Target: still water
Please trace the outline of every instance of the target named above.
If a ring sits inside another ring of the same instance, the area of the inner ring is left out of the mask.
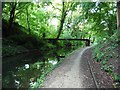
[[[74,48],[70,48],[57,50],[41,51],[38,51],[27,53],[17,55],[9,57],[6,57],[2,59],[3,63],[2,61],[2,87],[5,88],[30,88],[32,85],[33,84],[37,81],[37,78],[40,78],[41,75],[46,72],[46,70],[56,65],[59,61],[63,60],[66,55],[71,52],[75,49],[77,48],[75,46]]]

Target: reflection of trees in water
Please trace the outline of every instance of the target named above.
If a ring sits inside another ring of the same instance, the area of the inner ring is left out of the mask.
[[[22,54],[10,57],[4,58],[3,59],[3,87],[7,88],[8,87],[15,88],[20,87],[25,88],[29,88],[31,82],[35,82],[37,79],[38,78],[44,73],[46,73],[49,68],[51,68],[63,59],[68,52],[70,52],[70,49],[58,49],[60,50],[55,49],[55,50],[48,51],[41,53],[43,54],[36,53],[32,53]],[[20,84],[17,84],[18,83]]]

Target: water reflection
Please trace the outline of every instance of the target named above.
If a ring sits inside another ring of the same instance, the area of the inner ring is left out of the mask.
[[[37,78],[41,76],[43,72],[44,74],[45,72],[45,70],[52,67],[58,63],[61,59],[65,57],[66,54],[72,50],[73,49],[62,49],[60,50],[55,50],[47,51],[47,52],[45,51],[41,53],[37,52],[28,53],[15,56],[3,58],[2,69],[3,67],[2,85],[3,88],[28,88],[33,85],[37,83],[36,82]]]

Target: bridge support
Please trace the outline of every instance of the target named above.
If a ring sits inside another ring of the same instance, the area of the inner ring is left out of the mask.
[[[90,40],[86,40],[85,44],[86,46],[90,46]]]

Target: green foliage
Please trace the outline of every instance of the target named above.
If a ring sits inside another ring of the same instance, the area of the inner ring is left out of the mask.
[[[106,65],[107,63],[107,61],[105,59],[103,62],[102,60],[102,65]]]
[[[112,46],[114,47],[118,47],[116,46],[120,45],[120,30],[119,29],[117,30],[116,31],[112,37],[109,39],[117,44]]]
[[[120,75],[116,73],[115,73],[112,75],[115,81],[120,82]]]
[[[113,66],[111,65],[104,65],[100,68],[106,72],[110,73],[109,74],[113,73]]]
[[[83,33],[85,31],[90,32],[88,31],[92,31],[89,33],[95,36],[98,41],[101,36],[103,41],[103,38],[107,38],[109,36],[113,35],[113,34],[116,29],[116,24],[115,26],[116,20],[115,3],[97,2],[83,2],[85,3],[81,3],[80,6],[81,8],[82,6],[82,11],[81,11],[79,16],[78,17],[77,19],[76,17],[77,23],[77,24],[82,22],[83,24],[84,22],[84,27],[86,28],[82,28],[85,30],[83,31],[82,29]],[[89,26],[90,24],[90,28]]]
[[[38,88],[43,87],[43,83],[45,80],[46,75],[57,67],[61,64],[63,60],[62,60],[55,65],[50,67],[45,70],[42,70],[43,72],[41,76],[37,79],[36,84],[30,87],[29,89],[32,90],[35,88]]]
[[[101,61],[104,55],[102,52],[101,53],[97,53],[97,62]]]
[[[116,32],[120,32],[118,31],[117,31],[110,37],[108,37],[110,38],[104,41],[99,42],[98,45],[96,45],[93,52],[93,56],[94,60],[96,60],[98,62],[102,61],[101,62],[101,70],[103,70],[113,77],[114,82],[115,81],[118,81],[119,83],[120,76],[118,73],[117,75],[115,71],[114,70],[115,66],[112,66],[114,65],[110,63],[109,60],[114,59],[115,60],[119,58],[119,56],[117,52],[116,51],[117,48],[120,44],[118,44],[119,40],[116,34],[116,33],[119,34]],[[114,84],[114,87],[119,87],[119,85],[118,84]]]
[[[21,34],[23,35],[18,35],[10,36],[9,39],[14,41],[15,42],[19,45],[21,45],[29,49],[29,48],[33,49],[31,48],[38,48],[38,50],[40,46],[44,44],[43,43],[41,39],[41,43],[38,38],[32,35],[28,35],[24,34],[26,35]]]
[[[92,40],[93,40],[94,37],[97,42],[99,41],[97,40],[103,40],[103,37],[107,38],[107,37],[112,35],[116,28],[114,24],[115,24],[116,21],[115,8],[114,9],[115,4],[113,3],[109,3],[99,2],[101,3],[95,2],[86,2],[82,3],[76,2],[77,3],[74,2],[70,3],[65,3],[65,9],[67,12],[66,20],[65,20],[63,29],[63,33],[61,34],[61,38],[88,38]],[[48,3],[26,3],[18,2],[16,7],[15,14],[14,22],[15,22],[27,29],[24,30],[22,30],[28,34],[30,33],[33,35],[37,36],[38,38],[42,38],[44,32],[45,34],[46,32],[46,38],[54,38],[56,37],[58,32],[57,31],[58,28],[57,28],[60,22],[59,21],[61,15],[58,10],[62,10],[61,9],[62,4],[59,4],[59,5],[52,2]],[[4,19],[8,21],[9,19],[10,11],[13,3],[5,3],[7,2],[3,3],[3,11],[2,15]],[[57,25],[54,25],[52,24],[56,18],[57,22],[53,23]],[[53,12],[51,13],[49,10],[50,7]],[[28,11],[28,15],[27,17],[27,13]],[[27,18],[28,16],[28,20],[27,22]],[[95,18],[98,17],[100,18]],[[30,27],[30,32],[29,30]],[[29,28],[28,26],[29,24]],[[51,7],[52,6],[54,7]]]
[[[4,46],[2,49],[2,53],[3,57],[5,56],[9,56],[14,55],[17,51],[17,49],[12,47],[9,45],[9,47],[5,46],[7,47]]]
[[[114,88],[119,88],[120,86],[120,75],[116,73],[113,73],[112,76],[113,80],[114,78],[114,83],[113,84]]]
[[[33,4],[34,3],[19,3],[21,2],[17,3],[17,6],[15,12],[15,16],[14,21],[16,22],[20,25],[26,28],[27,29],[28,29],[28,25],[27,18],[26,8],[27,8],[29,16],[28,19],[29,17],[29,21],[31,32],[32,33],[37,34],[37,36],[41,35],[37,33],[45,32],[48,28],[47,29],[47,25],[46,21],[48,20],[49,14],[42,9],[38,8],[38,6]],[[9,8],[13,6],[10,5],[13,4],[12,2],[10,3],[4,3],[4,6],[2,15],[4,19],[8,21],[9,20],[10,10]],[[28,31],[27,31],[28,33],[30,32]],[[8,17],[5,17],[6,16]]]
[[[3,56],[15,55],[15,54],[24,50],[38,49],[43,51],[60,47],[65,47],[73,45],[78,46],[80,47],[85,45],[84,42],[70,41],[66,39],[71,38],[89,39],[94,43],[99,43],[95,46],[93,56],[96,61],[101,63],[102,64],[102,68],[101,69],[105,70],[107,72],[112,73],[113,71],[112,67],[108,65],[108,62],[110,58],[117,57],[118,59],[118,55],[114,55],[116,54],[111,52],[114,50],[119,44],[120,46],[120,30],[116,30],[116,12],[115,3],[111,2],[80,2],[82,3],[76,2],[65,2],[64,4],[64,8],[63,8],[61,3],[47,2],[42,2],[44,3],[38,2],[25,2],[15,2],[17,3],[13,19],[12,29],[9,27],[10,23],[9,21],[14,4],[14,2],[3,2],[2,7],[2,19],[3,23],[2,26],[3,32],[3,36],[7,41],[3,40]],[[58,33],[58,30],[60,26],[60,24],[63,24],[63,30],[59,38],[63,38],[67,40],[65,41],[57,41],[59,42],[55,46],[53,41],[46,41],[42,38],[56,38]],[[37,81],[38,83],[34,86],[31,87],[37,87],[42,86],[43,80],[44,82],[45,76],[55,67],[50,67],[45,71]],[[60,18],[62,18],[62,14],[66,15],[65,21],[61,23],[60,22]],[[33,67],[39,66],[40,64],[38,61]],[[61,13],[62,8],[64,12],[61,14]],[[113,79],[116,79],[116,75],[115,78]],[[45,37],[44,35],[45,32]]]
[[[55,48],[56,46],[50,43],[47,43],[47,47],[51,49]]]
[[[17,46],[15,42],[14,44],[14,42],[9,40],[3,39],[2,43],[3,41],[2,48],[2,56],[4,57],[5,56],[9,56],[14,55],[18,53],[23,52],[24,49],[24,51],[27,50],[25,47],[18,45]]]

